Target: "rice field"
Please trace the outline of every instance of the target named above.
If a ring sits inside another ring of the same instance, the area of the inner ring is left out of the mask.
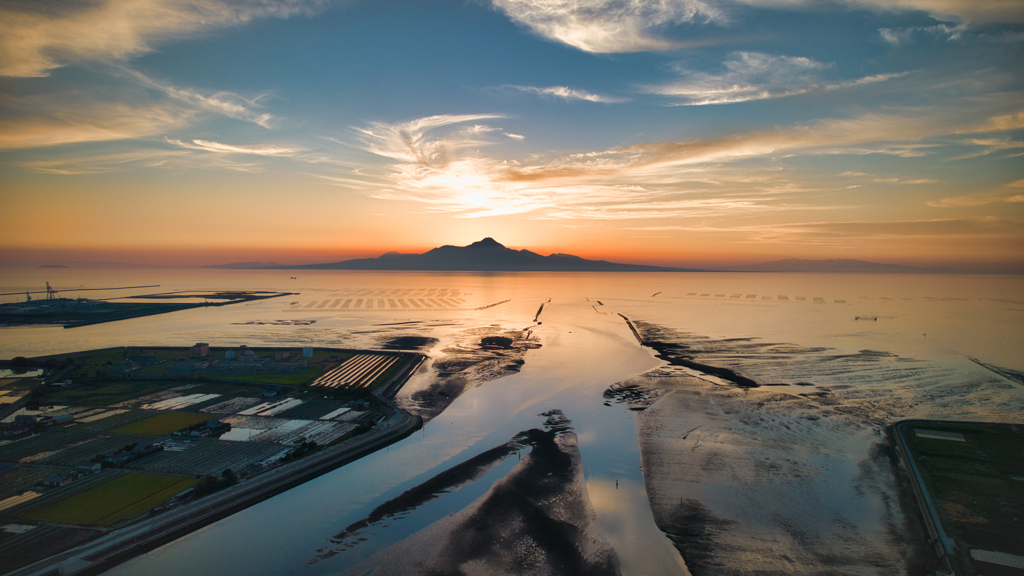
[[[169,434],[177,430],[181,429],[210,420],[215,416],[205,414],[182,412],[163,412],[149,418],[130,423],[111,430],[113,432],[121,434],[144,434],[160,436]]]
[[[120,451],[127,445],[152,440],[152,436],[144,435],[124,435],[118,434],[116,435],[94,437],[87,440],[73,444],[56,451],[41,459],[41,463],[64,466],[72,466],[82,461],[90,461],[97,455],[110,455]]]
[[[87,525],[110,526],[122,520],[134,518],[146,512],[153,507],[167,501],[176,494],[195,485],[198,481],[194,479],[175,476],[167,476],[138,472],[133,472],[100,485],[87,491],[27,515],[30,520]]]
[[[88,437],[87,433],[75,430],[61,430],[51,429],[37,435],[6,444],[0,445],[0,462],[18,462],[24,459],[29,458],[39,453],[54,453],[67,445],[79,442]]]
[[[154,411],[136,410],[113,410],[111,413],[93,421],[80,425],[80,429],[93,432],[102,432],[114,429],[132,422],[145,419],[153,415],[159,413]]]
[[[311,385],[346,390],[356,390],[370,386],[378,377],[399,360],[399,356],[373,354],[359,354],[347,360],[337,367],[315,380]]]

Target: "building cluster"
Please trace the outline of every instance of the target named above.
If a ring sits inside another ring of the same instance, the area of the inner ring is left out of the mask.
[[[231,429],[231,424],[216,419],[198,424],[172,432],[174,436],[205,437],[211,437],[216,438],[230,431]]]
[[[72,471],[61,473],[50,474],[42,479],[40,483],[42,488],[53,488],[65,485],[79,478],[102,471],[102,464],[95,462],[83,461],[77,463]]]
[[[0,437],[4,440],[14,440],[31,435],[51,426],[68,424],[74,422],[74,416],[70,414],[65,414],[53,416],[44,416],[20,414],[15,416],[12,422],[8,423],[0,423]]]
[[[252,371],[285,372],[301,371],[307,369],[313,351],[312,347],[304,347],[302,357],[293,357],[290,351],[276,351],[261,354],[244,344],[235,349],[224,350],[222,358],[215,358],[211,353],[209,343],[199,342],[190,348],[188,357],[179,358],[172,368],[178,370],[210,370],[225,373],[248,373]]]

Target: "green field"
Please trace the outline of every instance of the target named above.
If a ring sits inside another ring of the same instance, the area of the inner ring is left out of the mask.
[[[253,374],[211,375],[221,380],[226,380],[273,385],[301,385],[311,381],[320,375],[320,371],[318,366],[314,365],[309,370],[302,372],[285,373]],[[200,372],[195,374],[199,376]]]
[[[177,494],[197,484],[195,479],[138,472],[132,472],[82,493],[27,515],[26,519],[40,521],[85,525],[110,526],[122,520],[134,518],[167,501]]]
[[[165,412],[160,414],[116,428],[110,431],[115,433],[155,435],[159,436],[166,435],[178,430],[213,419],[216,415],[184,412]]]
[[[148,381],[119,380],[92,383],[78,384],[68,389],[55,392],[46,395],[46,402],[54,404],[97,406],[108,406],[182,384],[180,382],[164,381],[160,382]]]
[[[964,442],[919,437],[913,432],[907,432],[905,438],[937,509],[939,518],[946,533],[958,541],[963,551],[973,546],[1024,556],[1024,543],[1019,536],[1024,527],[1024,483],[1014,478],[1024,478],[1024,429],[1006,424],[926,422],[912,425],[916,429],[958,433],[963,435]]]

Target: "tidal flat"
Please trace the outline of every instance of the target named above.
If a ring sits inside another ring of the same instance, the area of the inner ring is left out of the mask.
[[[950,367],[874,349],[845,354],[826,348],[810,348],[743,338],[717,340],[637,321],[639,334],[670,365],[609,389],[605,397],[626,402],[638,410],[638,433],[647,489],[656,522],[674,542],[694,575],[771,574],[922,574],[940,567],[931,551],[915,502],[911,502],[887,427],[906,418],[969,420],[992,418],[1018,423],[1024,422],[1024,405],[1020,385],[990,371],[969,368],[950,379]],[[735,370],[759,385],[741,387],[691,374],[694,359]]]
[[[523,431],[546,432],[540,414],[558,411],[572,423],[560,449],[578,459],[567,491],[553,492],[546,509],[584,511],[560,517],[590,537],[586,565],[623,574],[928,574],[931,564],[915,525],[919,512],[904,499],[899,468],[895,468],[884,429],[900,418],[950,418],[1004,422],[1020,419],[1024,386],[1011,377],[1024,369],[1019,354],[1024,316],[1024,281],[1017,277],[992,277],[778,274],[619,274],[305,273],[295,282],[260,271],[199,271],[203,285],[300,292],[285,308],[270,300],[243,307],[177,313],[70,331],[18,328],[0,332],[0,344],[10,357],[112,346],[129,338],[139,346],[208,341],[213,345],[297,346],[419,351],[428,356],[402,392],[412,411],[416,391],[439,391],[424,429],[388,447],[112,569],[109,574],[179,576],[203,573],[281,574],[299,571],[315,576],[399,566],[418,574],[440,567],[454,573],[570,573],[546,554],[524,563],[488,546],[497,532],[482,532],[481,556],[445,563],[426,546],[467,538],[478,512],[528,488],[515,478],[534,475],[532,444],[490,459]],[[467,309],[406,311],[318,308],[357,293],[377,296],[436,289],[458,292]],[[519,350],[484,346],[488,335],[531,344]],[[696,366],[720,367],[757,384],[744,386]],[[672,346],[642,347],[620,314],[632,319],[642,339]],[[455,395],[436,384],[462,378]],[[538,530],[539,550],[556,541]],[[137,284],[173,282],[145,276]]]

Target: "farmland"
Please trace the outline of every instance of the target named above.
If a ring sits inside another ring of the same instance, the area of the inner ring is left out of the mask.
[[[154,507],[167,506],[171,498],[209,476],[219,477],[229,468],[244,483],[304,456],[295,449],[309,445],[324,447],[346,442],[374,429],[374,425],[394,413],[394,406],[370,394],[418,365],[416,354],[386,351],[318,350],[306,356],[301,349],[252,349],[242,346],[234,349],[210,348],[205,356],[193,357],[187,347],[115,348],[29,359],[32,363],[50,367],[38,378],[6,379],[2,390],[31,398],[7,411],[0,424],[15,439],[0,444],[0,524],[24,526],[21,533],[0,535],[0,565],[16,567],[99,536],[103,531],[141,518]],[[329,372],[354,378],[354,386],[312,386],[313,382]],[[206,422],[212,423],[179,437],[171,433]],[[58,373],[62,385],[51,386]]]
[[[115,428],[112,432],[123,434],[146,434],[159,436],[169,434],[177,430],[210,420],[214,416],[187,412],[165,412],[160,414]]]
[[[1024,444],[1024,427],[1006,424],[924,421],[909,421],[898,424],[897,431],[916,476],[924,509],[940,534],[945,534],[946,545],[954,543],[947,555],[956,573],[1009,574],[999,559],[1015,557],[1017,563],[1024,562],[1024,545],[1019,536],[1024,530],[1024,462],[1020,459]]]
[[[38,511],[29,515],[27,519],[68,524],[110,526],[122,520],[134,518],[156,506],[164,503],[178,493],[194,486],[198,481],[189,478],[159,475],[141,472],[133,472],[100,485],[90,490]]]

